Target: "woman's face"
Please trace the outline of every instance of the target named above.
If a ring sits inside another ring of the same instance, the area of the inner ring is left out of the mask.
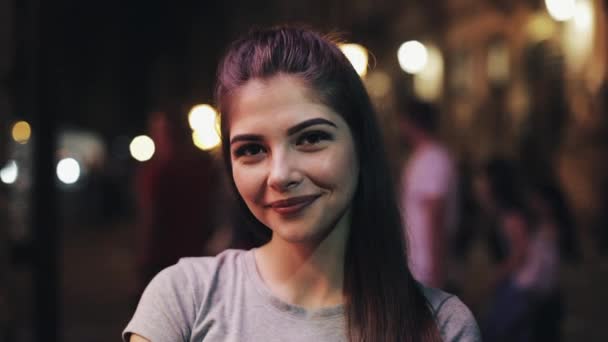
[[[319,242],[338,224],[349,225],[348,211],[357,185],[359,169],[351,130],[341,116],[325,105],[315,100],[311,91],[295,76],[279,75],[265,80],[253,79],[238,89],[233,96],[229,118],[230,150],[233,176],[237,189],[254,216],[273,231],[273,239],[279,238],[294,243]]]

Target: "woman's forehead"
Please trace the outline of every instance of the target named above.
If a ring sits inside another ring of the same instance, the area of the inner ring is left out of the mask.
[[[237,106],[258,105],[266,100],[279,102],[280,99],[289,100],[297,100],[313,102],[318,102],[316,94],[314,90],[310,88],[303,78],[298,76],[280,73],[267,78],[255,78],[246,82],[234,90],[231,100],[233,110]]]
[[[277,76],[269,79],[256,79],[249,81],[235,92],[232,99],[228,125],[229,125],[231,135],[236,134],[240,131],[255,128],[269,128],[295,124],[301,121],[316,117],[328,118],[340,121],[339,116],[332,109],[313,99],[307,86],[297,78],[292,76]]]

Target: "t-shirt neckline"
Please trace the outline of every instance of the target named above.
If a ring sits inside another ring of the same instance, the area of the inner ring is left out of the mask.
[[[305,308],[285,302],[274,295],[267,286],[261,277],[258,270],[254,254],[255,248],[244,252],[244,259],[247,276],[258,293],[268,305],[291,317],[299,319],[312,320],[334,318],[342,318],[344,314],[344,305],[342,304],[313,310]]]

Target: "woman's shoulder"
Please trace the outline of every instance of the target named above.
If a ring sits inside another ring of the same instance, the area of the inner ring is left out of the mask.
[[[433,288],[421,286],[423,292],[430,306],[439,329],[444,341],[481,341],[479,329],[476,321],[472,313],[466,305],[456,296],[440,290]]]
[[[236,281],[244,263],[240,261],[250,252],[242,250],[227,250],[214,257],[190,257],[180,259],[178,263],[163,270],[150,282],[143,293],[133,317],[123,333],[123,340],[126,341],[131,333],[136,333],[151,340],[174,341],[188,335],[200,312],[209,309],[205,307],[211,298],[222,297],[224,289],[232,288],[229,283]]]
[[[148,288],[164,291],[176,291],[181,295],[191,293],[198,294],[202,291],[213,291],[218,282],[225,282],[241,272],[244,265],[244,258],[252,251],[230,249],[224,251],[213,257],[188,257],[182,258],[175,264],[164,269],[155,276],[148,286]]]
[[[228,249],[215,256],[209,257],[185,257],[180,259],[177,264],[169,267],[162,271],[169,273],[174,276],[182,275],[183,276],[199,277],[209,275],[210,273],[223,272],[228,272],[233,271],[241,266],[240,264],[242,260],[250,251],[233,249]]]
[[[186,257],[182,258],[175,264],[164,269],[155,276],[151,283],[159,283],[167,285],[171,284],[192,285],[197,287],[202,283],[208,282],[211,278],[225,274],[230,274],[237,271],[240,266],[241,259],[249,251],[229,249],[222,252],[215,256],[201,257]]]

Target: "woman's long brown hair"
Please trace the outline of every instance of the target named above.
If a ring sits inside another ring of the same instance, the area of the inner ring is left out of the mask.
[[[407,266],[401,220],[379,129],[371,102],[359,76],[333,41],[311,30],[292,27],[279,27],[253,31],[232,44],[219,67],[216,100],[222,114],[222,138],[229,138],[228,126],[231,98],[235,90],[251,79],[266,79],[281,73],[299,77],[317,94],[320,100],[343,117],[352,131],[360,164],[360,177],[353,201],[352,222],[347,244],[344,268],[344,292],[346,299],[345,310],[348,340],[373,342],[388,341],[442,341],[432,311],[419,285],[413,278]],[[261,244],[270,239],[270,230],[255,219],[239,196],[238,201],[242,212],[259,234]],[[223,151],[227,169],[232,180],[229,144],[223,143]]]

